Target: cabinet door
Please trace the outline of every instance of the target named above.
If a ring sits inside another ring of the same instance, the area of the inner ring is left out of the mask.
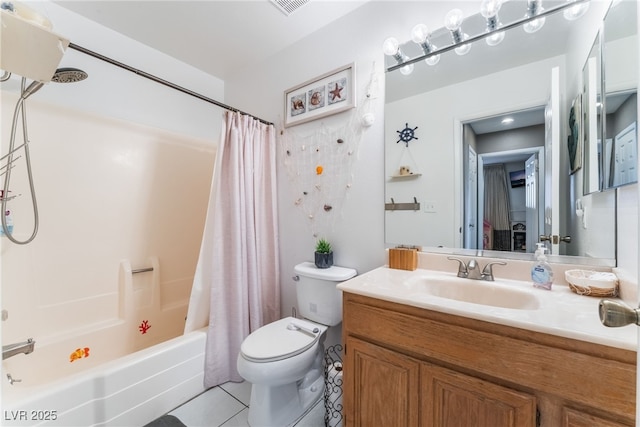
[[[621,424],[616,422],[603,419],[590,414],[565,407],[563,408],[562,427],[595,427],[593,426],[602,427],[623,427],[634,424]]]
[[[382,426],[387,427],[418,427],[419,379],[420,363],[413,358],[387,350],[381,347],[352,338],[348,338],[346,344],[346,354],[343,375],[345,390],[344,398],[346,425],[356,427]]]
[[[447,369],[424,363],[421,367],[421,384],[422,426],[439,427],[536,427],[536,401],[535,396],[520,392]]]

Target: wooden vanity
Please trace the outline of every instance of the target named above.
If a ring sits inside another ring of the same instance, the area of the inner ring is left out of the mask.
[[[344,398],[344,425],[350,427],[465,427],[469,426],[488,427],[615,427],[635,425],[636,363],[635,351],[494,323],[357,294],[343,288]]]

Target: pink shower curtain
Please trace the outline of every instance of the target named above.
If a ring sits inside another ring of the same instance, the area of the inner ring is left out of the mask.
[[[249,116],[227,111],[224,116],[221,142],[218,150],[207,219],[187,317],[187,330],[196,328],[208,316],[208,329],[205,359],[205,387],[210,387],[229,381],[242,381],[236,369],[236,361],[242,342],[247,335],[261,326],[280,318],[280,303],[276,181],[276,142],[274,126],[264,124]]]

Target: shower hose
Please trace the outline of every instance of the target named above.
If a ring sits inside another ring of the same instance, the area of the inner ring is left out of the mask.
[[[8,154],[2,157],[0,161],[6,160],[6,164],[2,167],[6,169],[3,190],[1,200],[1,222],[3,234],[12,242],[18,244],[26,244],[30,242],[35,238],[38,231],[39,223],[39,217],[29,151],[29,144],[27,129],[27,120],[25,104],[25,89],[26,79],[22,77],[21,88],[21,97],[17,102],[14,111],[10,137],[9,149]],[[15,152],[21,148],[24,148],[24,153],[29,186],[31,197],[33,210],[34,222],[33,232],[27,240],[21,241],[16,239],[8,228],[7,223],[7,204],[10,184]],[[17,126],[19,115],[22,119],[23,144],[15,148]]]

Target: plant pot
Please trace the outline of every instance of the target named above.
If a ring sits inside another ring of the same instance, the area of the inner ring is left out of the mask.
[[[323,253],[315,252],[315,264],[317,268],[321,269],[325,269],[331,267],[333,264],[333,252],[327,253]]]

